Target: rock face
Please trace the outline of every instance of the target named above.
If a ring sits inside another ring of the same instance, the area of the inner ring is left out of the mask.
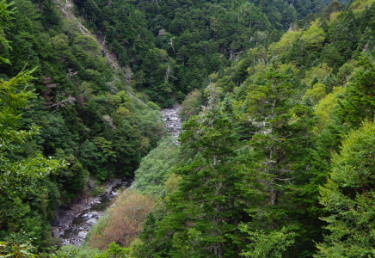
[[[175,105],[173,108],[165,109],[161,110],[162,115],[163,114],[166,127],[168,131],[172,135],[173,139],[177,144],[178,142],[177,140],[181,131],[182,122],[179,116],[179,111],[180,107],[179,105]]]

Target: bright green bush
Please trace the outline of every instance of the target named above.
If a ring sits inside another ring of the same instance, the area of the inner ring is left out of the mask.
[[[170,137],[163,139],[155,149],[150,152],[147,156],[143,158],[139,168],[135,172],[135,179],[136,183],[135,188],[142,193],[151,195],[155,196],[159,196],[164,189],[164,185],[170,176],[172,167],[178,160],[179,150],[177,145],[173,141]]]

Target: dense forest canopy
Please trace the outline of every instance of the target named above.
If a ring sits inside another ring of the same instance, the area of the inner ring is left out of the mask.
[[[373,161],[375,101],[374,83],[375,79],[375,0],[334,1],[302,0],[247,0],[187,1],[172,0],[156,1],[82,0],[78,1],[18,0],[12,2],[4,0],[0,2],[0,203],[0,255],[11,257],[180,257],[371,257],[374,253],[373,221],[374,217],[374,166]],[[135,188],[123,193],[93,228],[81,247],[61,246],[60,238],[50,236],[56,208],[85,193],[101,195],[100,185],[107,180],[135,175]],[[180,115],[184,122],[178,146],[170,139],[164,126],[160,108],[171,106],[181,102]]]
[[[92,34],[77,20],[66,19],[59,13],[73,11],[64,6],[59,9],[59,4],[48,1],[36,2],[18,0],[7,5],[3,0],[1,7],[1,26],[2,30],[0,54],[2,58],[0,65],[1,89],[1,185],[0,237],[5,239],[12,238],[11,232],[26,232],[25,238],[32,237],[36,246],[43,251],[55,245],[55,240],[51,238],[50,223],[53,219],[55,208],[74,197],[88,186],[88,180],[92,179],[98,183],[110,177],[130,174],[137,168],[142,157],[150,151],[165,133],[158,106],[133,90],[130,85],[131,71],[111,68],[102,53],[103,48]],[[64,168],[52,173],[60,166],[58,160],[64,161]],[[13,181],[6,182],[9,172]],[[42,157],[51,157],[51,162]]]
[[[84,0],[75,2],[80,15],[84,17],[91,28],[103,37],[111,50],[116,56],[123,67],[129,66],[135,74],[135,87],[146,92],[151,99],[165,106],[173,104],[173,98],[182,101],[188,93],[207,84],[207,75],[224,68],[240,57],[245,50],[256,45],[266,45],[279,39],[281,32],[286,30],[293,22],[304,17],[310,13],[315,13],[323,8],[323,4],[316,0],[286,2],[281,0],[273,1],[248,1],[242,0],[226,1],[140,1],[136,3],[120,1],[96,1]]]

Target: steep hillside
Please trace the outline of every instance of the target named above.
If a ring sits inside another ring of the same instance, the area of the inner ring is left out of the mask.
[[[347,6],[333,0],[325,9],[319,1],[173,1],[87,1],[63,2],[16,0],[13,6],[0,2],[0,141],[0,240],[0,254],[16,255],[21,249],[26,257],[33,257],[28,252],[57,257],[241,257],[370,257],[373,253],[373,161],[375,101],[374,83],[375,77],[374,0],[355,0]],[[100,194],[99,183],[113,177],[120,177],[135,172],[138,183],[135,190],[124,192],[94,228],[83,247],[66,246],[59,251],[53,249],[60,244],[50,233],[55,208],[82,194],[89,178],[97,180],[91,193]],[[158,141],[166,135],[158,105],[171,106],[176,100],[182,101],[181,115],[185,122],[177,147],[168,138]]]
[[[286,2],[282,1],[259,1],[251,2],[243,0],[225,1],[141,1],[136,3],[119,1],[97,1],[86,0],[75,2],[80,16],[84,17],[89,27],[96,33],[103,35],[111,52],[115,54],[123,67],[129,66],[135,74],[135,87],[143,91],[155,101],[165,106],[171,106],[176,99],[182,101],[189,92],[196,88],[200,88],[208,83],[206,77],[210,74],[224,68],[239,58],[246,49],[259,45],[267,45],[279,38],[282,31],[286,30],[292,23],[310,13],[318,12],[322,7],[322,3],[315,0]]]
[[[200,111],[198,116],[192,116],[184,125],[181,137],[180,160],[171,170],[171,177],[180,176],[177,191],[172,192],[162,199],[161,204],[149,217],[140,238],[144,244],[137,247],[135,257],[151,257],[157,255],[168,257],[241,257],[300,257],[365,257],[371,254],[373,237],[364,233],[372,230],[372,225],[367,223],[375,218],[369,206],[372,202],[373,170],[366,168],[373,162],[368,150],[374,143],[373,121],[375,112],[373,82],[375,78],[375,48],[373,34],[375,4],[371,1],[355,1],[347,8],[337,2],[333,2],[306,27],[296,23],[277,41],[268,46],[249,49],[240,61],[230,67],[209,76],[211,84],[204,90],[191,94],[183,103],[185,117]],[[206,106],[201,108],[202,101]]]
[[[137,92],[129,85],[133,75],[130,70],[117,68],[116,61],[108,62],[103,45],[99,44],[96,38],[82,23],[81,19],[74,16],[72,2],[64,2],[16,0],[6,11],[5,1],[1,3],[0,71],[1,85],[0,97],[1,101],[1,146],[8,146],[1,149],[0,155],[1,159],[0,176],[1,188],[0,239],[13,239],[19,236],[11,234],[18,232],[26,237],[34,238],[33,243],[41,250],[48,250],[51,246],[58,245],[58,240],[51,238],[50,222],[54,219],[54,211],[56,207],[80,195],[88,188],[88,178],[96,179],[97,184],[111,177],[123,177],[134,172],[143,156],[151,150],[165,133],[159,107]],[[65,160],[65,167],[56,171],[61,166],[48,168],[41,157],[49,157],[53,160]],[[31,77],[27,71],[32,70]],[[18,134],[24,136],[19,139]]]

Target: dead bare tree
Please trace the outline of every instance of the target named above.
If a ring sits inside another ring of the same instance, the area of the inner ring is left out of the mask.
[[[73,75],[75,75],[79,73],[77,72],[73,72],[73,69],[68,68],[68,73],[66,74],[66,78],[71,77]]]
[[[46,106],[49,106],[53,104],[50,94],[53,88],[55,88],[58,86],[55,84],[50,84],[51,80],[51,77],[44,77],[43,80],[43,84],[45,84],[47,89],[46,90],[42,92],[42,96],[45,100],[46,102]]]
[[[167,83],[169,79],[170,74],[172,70],[171,69],[169,65],[166,70],[165,81]]]
[[[76,98],[71,96],[69,96],[65,99],[59,100],[66,94],[62,93],[57,93],[56,98],[56,102],[53,104],[49,106],[49,108],[56,107],[56,109],[63,108],[68,105],[74,105],[76,100]]]
[[[171,37],[170,39],[170,43],[169,43],[171,46],[175,54],[175,48],[174,50],[173,41]]]

